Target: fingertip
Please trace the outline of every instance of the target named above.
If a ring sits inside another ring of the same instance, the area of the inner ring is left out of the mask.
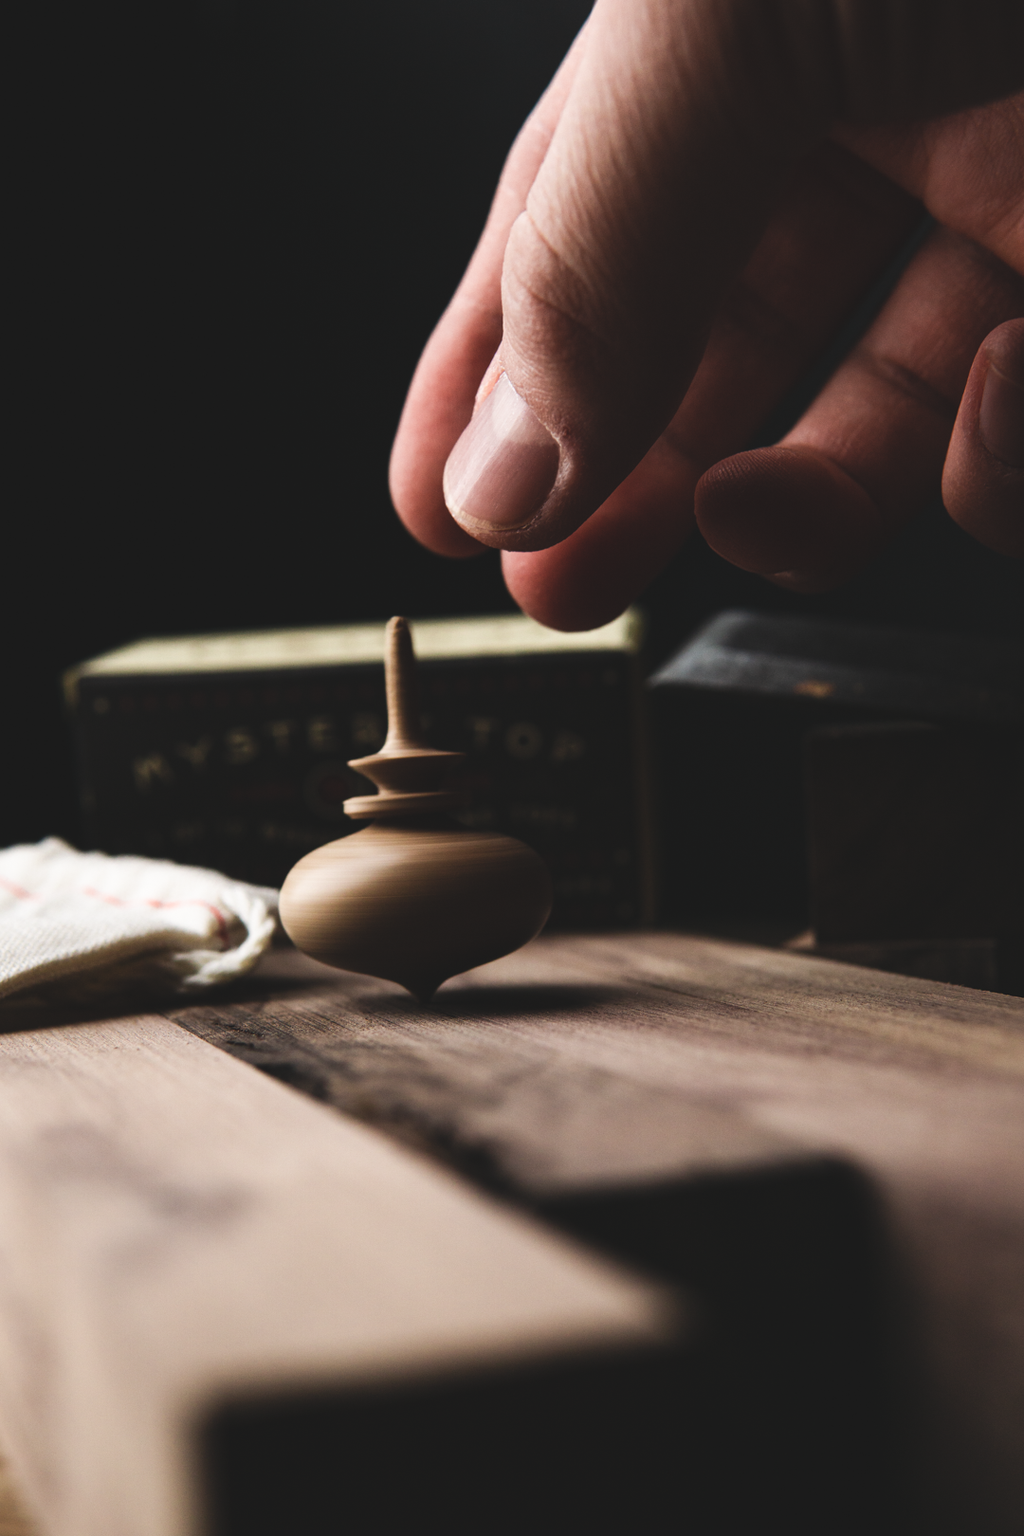
[[[539,551],[502,552],[503,573],[508,590],[525,613],[550,628],[570,632],[592,630],[612,621],[634,601],[675,555],[693,529],[692,501],[696,470],[690,462],[664,440],[658,441],[637,467],[585,523],[561,543]]]
[[[999,554],[1024,559],[1024,318],[999,325],[984,341],[974,361],[954,427],[943,475],[943,500],[952,518],[970,535]]]
[[[414,531],[404,524],[417,541],[432,553],[450,559],[465,560],[474,559],[486,553],[488,548],[474,539],[455,524],[445,509],[446,523],[439,517],[426,530]]]
[[[442,478],[446,459],[472,416],[475,391],[500,341],[500,316],[465,301],[457,293],[426,345],[411,382],[396,433],[390,457],[388,475],[391,498],[400,519],[413,537],[433,553],[462,560],[483,553],[484,546],[454,522],[443,499]]]
[[[549,629],[572,633],[594,630],[616,619],[637,595],[632,583],[622,581],[620,574],[587,557],[579,558],[572,537],[558,546],[538,552],[502,552],[502,570],[507,589],[523,612]]]
[[[868,493],[832,460],[810,448],[778,445],[732,456],[709,469],[697,484],[695,502],[697,525],[710,547],[730,563],[796,592],[826,592],[857,572],[885,545],[886,535],[881,513]]]
[[[548,628],[565,632],[574,632],[592,627],[590,603],[586,601],[581,605],[575,600],[571,590],[567,594],[565,576],[570,574],[560,553],[562,545],[553,550],[533,553],[503,551],[501,557],[503,576],[507,590],[523,613]]]
[[[392,502],[400,521],[415,540],[434,554],[455,559],[470,559],[485,553],[485,546],[475,540],[452,519],[444,502],[443,495],[421,476],[408,477],[393,469],[388,479]]]
[[[441,408],[448,402],[425,396],[415,379],[392,447],[388,471],[388,484],[392,503],[401,522],[416,541],[435,554],[457,559],[471,558],[484,552],[484,546],[459,527],[448,511],[442,490],[442,472],[446,452],[462,425],[457,407]],[[463,405],[464,414],[468,419],[468,408]]]

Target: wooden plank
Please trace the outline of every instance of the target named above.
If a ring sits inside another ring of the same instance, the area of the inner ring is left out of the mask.
[[[187,1028],[346,1111],[436,1153],[615,1252],[695,1287],[712,1323],[747,1339],[782,1328],[783,1342],[753,1370],[716,1357],[734,1398],[748,1391],[762,1407],[762,1434],[783,1376],[796,1382],[776,1416],[814,1439],[815,1419],[832,1425],[809,1462],[824,1458],[832,1481],[859,1473],[834,1458],[836,1441],[854,1442],[864,1418],[885,1419],[887,1392],[902,1392],[903,1413],[890,1441],[901,1464],[913,1467],[918,1516],[928,1532],[1016,1533],[1024,1517],[1024,1002],[747,946],[668,934],[548,938],[445,987],[427,1012],[386,984],[333,972],[283,951],[234,1000],[174,1013]],[[858,1360],[889,1329],[892,1375],[880,1360],[858,1381]],[[662,1236],[671,1223],[694,1236],[671,1259]],[[857,1402],[846,1419],[826,1397],[829,1373],[834,1394]],[[832,1509],[829,1530],[867,1528],[843,1520]],[[757,1287],[771,1291],[778,1309],[767,1316]],[[779,1499],[794,1499],[796,1463]],[[814,1330],[801,1338],[801,1314],[815,1317]],[[785,1328],[779,1323],[788,1295],[795,1299]],[[833,1363],[814,1374],[814,1352]],[[780,1247],[800,1252],[788,1267]]]
[[[0,1436],[46,1536],[182,1536],[185,1532],[284,1529],[257,1516],[241,1525],[231,1478],[209,1462],[209,1437],[229,1456],[241,1433],[258,1439],[265,1405],[319,1402],[344,1421],[346,1400],[363,1404],[349,1435],[362,1449],[353,1463],[335,1445],[332,1478],[347,1488],[348,1530],[388,1529],[368,1518],[364,1470],[384,1445],[413,1465],[419,1440],[443,1429],[455,1382],[470,1382],[512,1375],[526,1418],[538,1411],[531,1370],[586,1370],[591,1395],[603,1408],[601,1362],[645,1361],[679,1324],[662,1293],[464,1185],[448,1172],[239,1063],[161,1017],[142,1016],[0,1035]],[[409,1393],[422,1409],[419,1423],[408,1412]]]

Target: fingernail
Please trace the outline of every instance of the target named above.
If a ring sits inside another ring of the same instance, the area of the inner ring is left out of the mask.
[[[450,455],[444,471],[444,496],[451,515],[472,533],[474,525],[512,529],[524,525],[544,502],[555,480],[559,463],[559,446],[514,389],[504,373],[475,413]]]
[[[1003,374],[994,364],[990,364],[983,388],[978,417],[979,432],[984,445],[992,455],[1015,468],[1024,468],[1024,388]]]

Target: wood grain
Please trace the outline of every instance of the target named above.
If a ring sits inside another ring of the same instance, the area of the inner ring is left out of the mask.
[[[229,1002],[175,1012],[184,1026],[329,1103],[424,1147],[596,1241],[604,1224],[611,1248],[638,1261],[657,1250],[650,1222],[696,1222],[709,1249],[724,1240],[714,1222],[699,1226],[698,1209],[736,1210],[741,1194],[752,1231],[787,1179],[819,1191],[795,1216],[786,1243],[841,1209],[865,1212],[874,1200],[897,1300],[896,1349],[904,1359],[908,1408],[898,1455],[914,1467],[921,1530],[1010,1535],[1024,1526],[1024,1004],[1019,1000],[745,946],[668,934],[549,938],[448,984],[425,1011],[384,984],[328,971],[291,953],[271,956],[265,976]],[[771,1268],[770,1244],[727,1249],[717,1270],[706,1268],[703,1299],[711,1314],[741,1266]],[[835,1308],[861,1305],[869,1280],[841,1295],[841,1274],[869,1244],[871,1221],[851,1214],[846,1257],[829,1272]],[[733,1322],[757,1303],[752,1284],[733,1297]],[[813,1294],[789,1270],[784,1281],[811,1307]],[[651,1197],[655,1188],[680,1194],[672,1209]],[[826,1174],[814,1185],[813,1170],[848,1170],[852,1184]],[[691,1279],[707,1259],[689,1256]],[[857,1527],[829,1518],[829,1531]],[[817,1263],[812,1241],[801,1264]]]
[[[466,1371],[523,1371],[533,1360],[618,1357],[669,1337],[677,1323],[660,1292],[472,1190],[451,1174],[269,1079],[158,1016],[13,1031],[0,1036],[0,1436],[46,1536],[169,1536],[238,1529],[227,1515],[212,1527],[200,1476],[200,1430],[220,1403],[300,1393],[367,1394],[372,1399]],[[335,1479],[347,1482],[350,1530],[377,1529],[359,1502],[360,1470],[334,1447]],[[427,1395],[422,1413],[427,1424],[441,1412]]]

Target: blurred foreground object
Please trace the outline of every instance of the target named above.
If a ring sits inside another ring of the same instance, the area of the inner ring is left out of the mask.
[[[78,852],[59,839],[51,837],[38,844],[17,846],[0,852],[0,1000],[86,1002],[139,990],[202,990],[231,980],[251,969],[270,944],[276,927],[277,892],[235,882],[215,872],[142,858]]]
[[[375,751],[385,739],[384,624],[146,640],[82,664],[67,674],[64,687],[75,724],[86,840],[113,853],[144,853],[222,868],[234,877],[278,887],[295,861],[324,842],[357,831],[343,804],[370,787],[345,761]],[[412,622],[426,741],[466,753],[462,782],[471,803],[457,818],[472,829],[508,833],[532,846],[548,864],[555,888],[553,926],[584,928],[628,924],[650,914],[649,844],[641,721],[640,618],[633,610],[605,628],[582,634],[558,634],[520,615]]]
[[[1024,1005],[1020,1000],[717,940],[633,932],[548,937],[449,984],[427,1012],[389,983],[325,967],[292,949],[274,949],[242,989],[182,999],[156,1013],[87,1023],[49,1014],[0,1036],[0,1435],[48,1536],[282,1536],[383,1536],[438,1527],[455,1536],[682,1530],[689,1536],[742,1536],[765,1528],[797,1536],[1015,1536],[1024,1519],[1019,1404],[1024,1378],[1019,1299],[1024,1281]]]
[[[728,611],[704,628],[653,678],[664,837],[664,904],[668,916],[711,925],[732,920],[810,928],[799,947],[879,968],[1015,992],[1020,982],[1020,934],[1024,931],[1023,848],[1020,807],[1021,737],[1024,726],[1024,656],[1020,648],[990,640]]]
[[[551,911],[551,881],[542,859],[524,843],[503,834],[463,828],[448,813],[458,809],[460,797],[446,786],[452,770],[464,761],[464,754],[427,747],[420,730],[413,647],[406,619],[396,616],[387,626],[385,660],[389,734],[380,752],[347,765],[374,781],[378,793],[346,800],[345,814],[370,826],[307,854],[290,872],[281,891],[281,922],[294,943],[312,957],[337,967],[396,981],[425,1003],[446,979],[520,948],[541,930]]]
[[[547,1480],[565,1471],[551,1510],[567,1530],[577,1495],[594,1517],[608,1499],[623,1523],[637,1492],[615,1457],[636,1435],[639,1460],[625,1458],[631,1475],[658,1477],[646,1450],[673,1383],[678,1314],[663,1292],[467,1187],[447,1172],[239,1062],[162,1017],[146,1015],[0,1034],[0,1435],[43,1536],[272,1536],[405,1531],[418,1513],[425,1528],[479,1531],[480,1498],[500,1488],[513,1523],[484,1522],[489,1530],[523,1530]]]

